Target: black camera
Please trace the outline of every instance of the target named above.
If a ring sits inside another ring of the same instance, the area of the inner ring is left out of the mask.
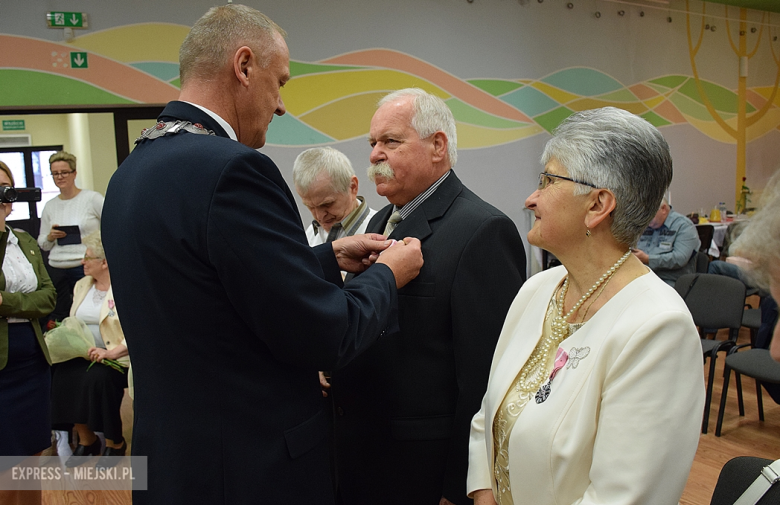
[[[41,188],[19,188],[9,187],[0,187],[0,203],[27,202],[36,202],[41,201]]]

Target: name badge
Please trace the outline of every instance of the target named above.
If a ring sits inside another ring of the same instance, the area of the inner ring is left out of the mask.
[[[665,241],[659,243],[659,249],[662,251],[668,251],[672,250],[673,246],[673,242]]]

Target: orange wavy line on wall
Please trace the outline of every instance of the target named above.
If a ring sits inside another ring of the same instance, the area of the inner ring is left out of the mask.
[[[56,74],[86,82],[110,92],[141,103],[166,103],[177,98],[179,89],[141,71],[90,52],[88,56],[88,68],[78,68],[64,67],[59,60],[65,60],[68,64],[73,47],[32,38],[7,35],[0,35],[0,47],[4,47],[0,54],[0,68],[11,68],[42,71],[52,74]]]
[[[429,81],[443,89],[453,96],[470,105],[485,112],[504,118],[529,123],[534,123],[530,118],[518,110],[493,96],[450,74],[426,62],[397,51],[382,49],[373,49],[350,53],[320,61],[324,64],[355,65],[399,70]]]

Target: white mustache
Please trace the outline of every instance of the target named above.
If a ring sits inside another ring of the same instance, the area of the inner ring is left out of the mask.
[[[367,172],[369,179],[373,182],[375,182],[375,177],[380,176],[387,180],[391,180],[395,178],[394,170],[392,168],[387,162],[379,162],[368,167]]]

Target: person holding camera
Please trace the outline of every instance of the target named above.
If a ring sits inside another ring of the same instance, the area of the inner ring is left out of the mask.
[[[35,456],[51,445],[50,404],[50,357],[37,319],[54,309],[56,295],[35,239],[25,232],[8,227],[5,221],[12,209],[12,203],[1,203],[0,210],[0,260],[3,269],[0,275],[0,427],[0,456]],[[40,503],[40,491],[0,491],[0,503]],[[8,166],[0,161],[0,187],[14,187],[13,176]]]
[[[55,309],[48,317],[49,321],[61,320],[68,316],[73,300],[72,295],[76,282],[85,276],[81,260],[84,256],[87,247],[81,242],[81,237],[100,229],[100,223],[104,199],[102,195],[94,191],[81,189],[76,186],[76,156],[64,151],[59,151],[52,155],[49,160],[52,177],[60,192],[59,196],[48,201],[43,208],[38,244],[42,250],[49,251],[48,270],[57,292],[57,303]]]

